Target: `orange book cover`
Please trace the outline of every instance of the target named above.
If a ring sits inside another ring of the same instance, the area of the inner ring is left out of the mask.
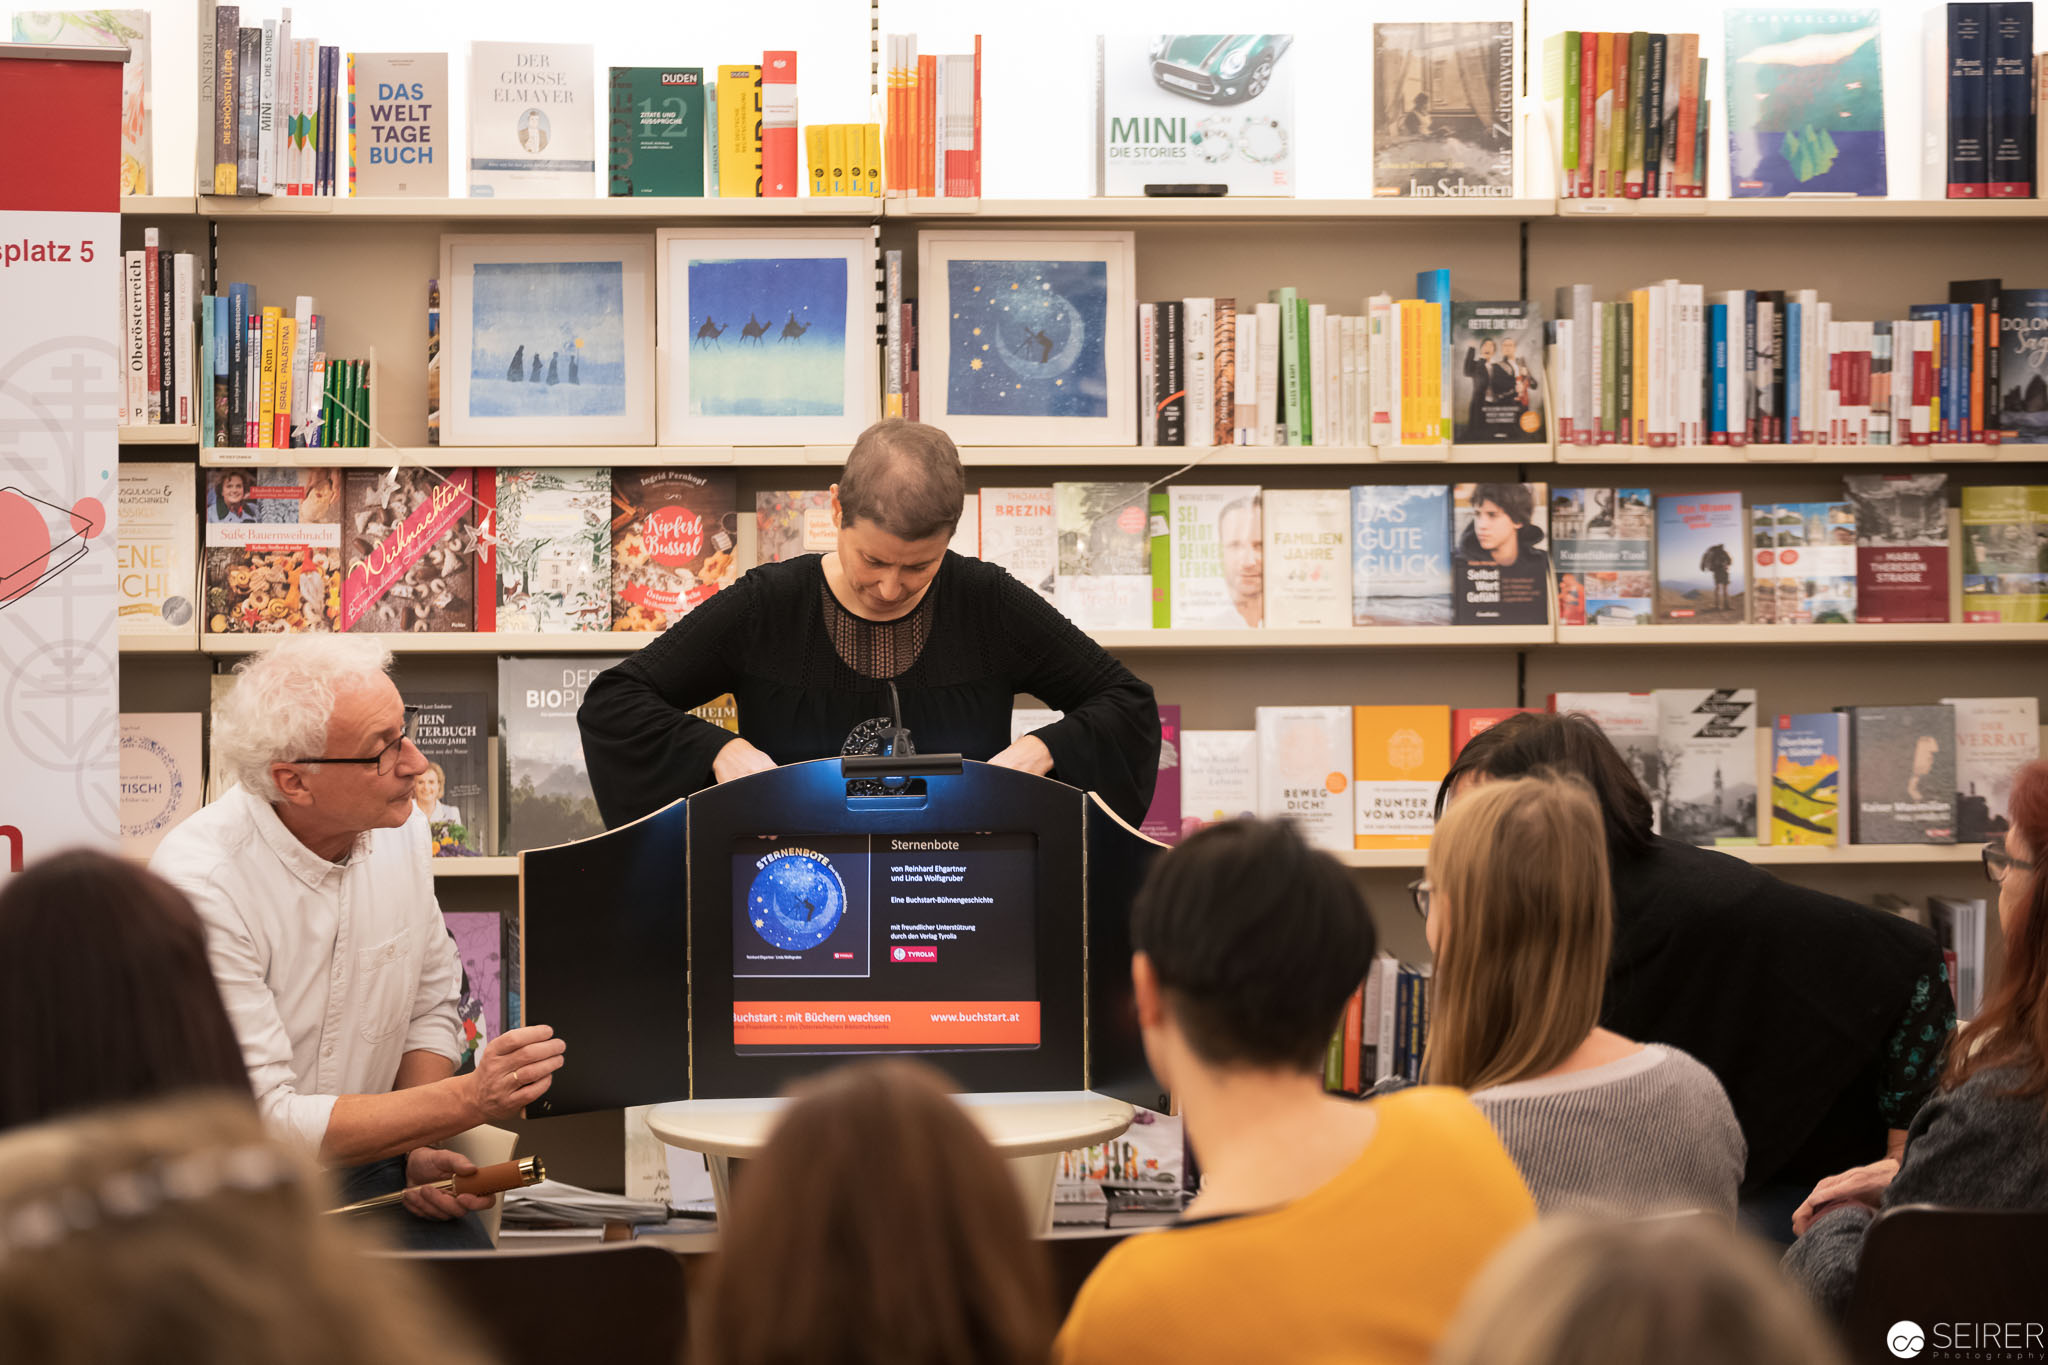
[[[1447,705],[1365,706],[1353,707],[1355,848],[1427,848],[1433,828],[1435,791],[1450,767],[1450,709]]]
[[[921,53],[918,58],[918,105],[917,194],[926,197],[934,196],[935,111],[933,103],[936,89],[937,55]]]
[[[1648,444],[1647,422],[1648,386],[1651,377],[1648,372],[1649,325],[1648,289],[1632,290],[1630,296],[1633,315],[1632,355],[1628,358],[1632,371],[1632,407],[1631,420],[1634,445]]]
[[[1601,32],[1596,37],[1597,65],[1595,75],[1595,197],[1608,197],[1611,193],[1609,172],[1611,160],[1611,141],[1614,122],[1614,72],[1613,33]]]
[[[1351,994],[1347,1002],[1343,1022],[1342,1038],[1341,1083],[1343,1093],[1354,1095],[1362,1093],[1361,1060],[1363,1045],[1363,984]]]
[[[1986,307],[1981,303],[1970,304],[1972,329],[1970,401],[1965,439],[1973,442],[1982,441],[1985,436]]]

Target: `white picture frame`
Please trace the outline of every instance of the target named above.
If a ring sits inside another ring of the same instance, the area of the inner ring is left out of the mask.
[[[649,235],[457,235],[442,236],[440,249],[442,401],[439,438],[443,446],[647,446],[655,440],[653,275],[654,243]],[[516,388],[508,376],[513,362],[523,371]]]
[[[943,427],[962,446],[1120,446],[1136,444],[1135,236],[1131,231],[932,230],[919,233],[919,407],[921,420]],[[979,295],[991,289],[1002,295],[1023,295],[1028,316],[1011,327],[1004,301],[983,302]],[[1013,394],[1022,406],[1013,414],[1001,406]],[[1043,377],[1030,372],[1039,366],[1051,367]],[[973,314],[985,308],[994,321]],[[1030,269],[1050,262],[1054,270]]]
[[[657,303],[660,383],[659,428],[663,445],[849,445],[880,416],[879,351],[875,343],[876,251],[872,227],[787,227],[759,230],[674,228],[657,230]]]

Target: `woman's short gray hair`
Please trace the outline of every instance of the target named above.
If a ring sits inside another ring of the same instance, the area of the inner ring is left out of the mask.
[[[218,700],[213,711],[214,749],[225,776],[268,802],[281,797],[269,771],[272,764],[322,753],[338,695],[387,674],[391,661],[390,649],[375,637],[320,633],[289,636],[238,666],[234,687]]]

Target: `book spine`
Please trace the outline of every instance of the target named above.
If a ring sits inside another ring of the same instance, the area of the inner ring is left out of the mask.
[[[1601,311],[1601,402],[1602,420],[1600,444],[1624,443],[1622,430],[1625,407],[1625,377],[1624,318],[1627,309],[1618,301],[1604,301],[1599,304]]]
[[[1694,197],[1694,187],[1704,181],[1703,169],[1695,160],[1695,143],[1700,125],[1699,110],[1701,90],[1698,67],[1698,34],[1681,35],[1677,74],[1679,89],[1678,124],[1675,150],[1674,194],[1680,197]]]
[[[1155,304],[1141,303],[1137,305],[1137,325],[1139,380],[1139,424],[1138,445],[1143,446],[1156,446],[1158,397],[1157,378],[1157,310]]]
[[[1645,95],[1648,82],[1648,34],[1642,30],[1626,35],[1627,96],[1625,103],[1617,96],[1617,126],[1626,120],[1626,138],[1621,169],[1623,196],[1635,200],[1642,196],[1646,133],[1645,120]],[[1617,53],[1617,67],[1622,66],[1622,55]],[[1621,78],[1617,72],[1617,87]]]
[[[194,296],[194,257],[188,253],[178,253],[173,258],[173,316],[172,349],[174,372],[171,390],[175,405],[174,425],[196,425],[193,329],[195,301]]]
[[[201,183],[209,184],[213,194],[231,195],[237,193],[237,139],[239,96],[239,6],[223,5],[214,8],[213,58],[213,163],[211,175]]]
[[[1645,197],[1654,197],[1660,193],[1665,135],[1664,111],[1667,47],[1666,35],[1659,33],[1647,34],[1647,84],[1643,97],[1645,131],[1644,144],[1643,193]]]
[[[1984,141],[1987,130],[1988,5],[1983,3],[1950,3],[1947,8],[1947,199],[1987,197],[1988,171]]]
[[[1969,321],[1971,343],[1968,359],[1969,403],[1966,441],[1983,442],[1986,431],[1986,306],[1980,302],[1964,305]]]
[[[1236,393],[1237,373],[1235,363],[1237,324],[1235,299],[1222,298],[1212,301],[1212,377],[1210,387],[1213,412],[1213,445],[1224,446],[1235,444],[1237,397]]]
[[[147,384],[147,270],[144,250],[125,251],[123,261],[123,309],[125,360],[123,424],[139,427],[148,423]]]
[[[275,105],[277,93],[278,25],[277,20],[264,20],[262,30],[257,125],[258,132],[256,194],[267,195],[274,193],[276,185],[276,150]]]
[[[1159,421],[1157,443],[1161,446],[1182,446],[1186,444],[1186,396],[1182,356],[1184,321],[1183,304],[1170,301],[1158,304],[1157,378]]]
[[[197,101],[195,107],[199,111],[200,133],[195,139],[195,193],[209,194],[214,182],[216,161],[212,154],[212,141],[206,125],[218,117],[217,92],[219,88],[219,17],[215,0],[199,0],[196,32],[197,42]],[[145,192],[143,186],[135,186],[134,192]]]
[[[271,444],[274,449],[287,449],[291,446],[292,423],[292,376],[300,329],[295,318],[282,315],[277,322],[276,368]]]
[[[1728,418],[1727,403],[1727,309],[1725,304],[1716,303],[1709,307],[1709,324],[1711,355],[1711,399],[1709,407],[1709,442],[1714,445],[1725,445],[1727,441]]]
[[[276,388],[280,311],[277,307],[266,307],[261,310],[260,376],[258,383],[259,407],[257,413],[257,439],[250,444],[263,448],[273,448],[277,392]]]
[[[1211,358],[1213,342],[1213,303],[1208,298],[1187,298],[1182,300],[1181,372],[1186,393],[1185,443],[1191,447],[1211,444],[1214,423]]]
[[[156,361],[158,421],[166,425],[175,424],[176,405],[174,340],[176,311],[175,292],[175,264],[172,253],[159,246],[153,248],[155,271],[155,288],[152,321]]]
[[[937,58],[935,54],[921,53],[917,56],[918,72],[916,124],[918,132],[918,144],[916,155],[918,193],[926,197],[935,197],[934,161],[936,144],[934,115],[937,77]]]
[[[974,37],[972,75],[971,114],[972,148],[970,160],[970,184],[968,192],[972,197],[980,197],[982,189],[983,106],[982,99],[982,35],[978,33]]]
[[[799,178],[797,143],[798,113],[797,53],[792,50],[764,51],[762,73],[762,117],[763,197],[797,197]]]
[[[1579,159],[1577,175],[1577,197],[1588,198],[1594,196],[1596,179],[1596,134],[1599,33],[1582,30],[1579,35],[1579,52],[1578,61],[1579,79],[1577,108]]]
[[[1256,306],[1257,384],[1255,392],[1257,423],[1253,444],[1266,447],[1284,444],[1283,417],[1281,407],[1281,366],[1282,332],[1278,307],[1271,302]]]
[[[1301,336],[1294,288],[1282,288],[1276,292],[1274,300],[1278,307],[1279,334],[1280,420],[1280,444],[1290,446],[1302,444],[1301,432],[1302,410]]]
[[[1307,300],[1296,297],[1293,305],[1296,318],[1296,331],[1299,415],[1298,443],[1305,446],[1314,444],[1315,406],[1311,307]]]
[[[160,263],[159,232],[154,227],[145,230],[143,260],[145,273],[144,334],[146,341],[146,375],[145,396],[148,423],[157,424],[164,420],[162,413],[163,354],[160,342],[162,315],[159,291]]]
[[[1256,309],[1235,319],[1234,354],[1234,377],[1235,411],[1233,419],[1233,444],[1246,446],[1259,444],[1259,396],[1263,380],[1260,364],[1263,342],[1259,316]]]
[[[238,448],[244,445],[245,426],[247,303],[247,285],[231,284],[228,288],[225,334],[221,342],[226,351],[227,423],[225,430],[216,434],[222,447]]]
[[[1171,495],[1163,489],[1149,493],[1149,540],[1152,595],[1152,626],[1156,629],[1169,629],[1172,623],[1171,602],[1172,565],[1171,548]]]
[[[246,196],[256,195],[259,157],[259,113],[261,30],[253,27],[242,27],[238,33],[236,70],[237,116],[236,149],[236,194]]]
[[[289,411],[290,419],[284,428],[288,438],[285,444],[296,447],[306,444],[303,424],[307,406],[307,378],[312,348],[314,319],[311,296],[297,296],[294,313],[293,344],[290,353],[291,358]]]
[[[259,311],[252,299],[247,321],[247,335],[244,348],[247,371],[244,382],[245,398],[242,445],[247,448],[258,448],[261,444],[262,319]]]
[[[905,381],[901,319],[902,295],[902,250],[890,249],[884,252],[885,377],[884,417],[903,417]]]

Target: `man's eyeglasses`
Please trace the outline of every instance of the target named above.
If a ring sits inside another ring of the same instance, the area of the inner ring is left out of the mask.
[[[1406,885],[1417,914],[1426,920],[1428,916],[1432,889],[1426,880],[1419,879]]]
[[[1988,843],[1982,850],[1982,861],[1987,878],[1994,883],[2002,883],[2012,869],[2016,868],[2026,872],[2036,871],[2035,863],[2013,857],[2007,850],[2001,839]]]
[[[416,744],[422,708],[416,705],[405,705],[401,734],[373,755],[365,757],[307,757],[290,760],[295,763],[367,766],[374,767],[379,776],[390,776],[395,772],[404,745],[410,741]]]

